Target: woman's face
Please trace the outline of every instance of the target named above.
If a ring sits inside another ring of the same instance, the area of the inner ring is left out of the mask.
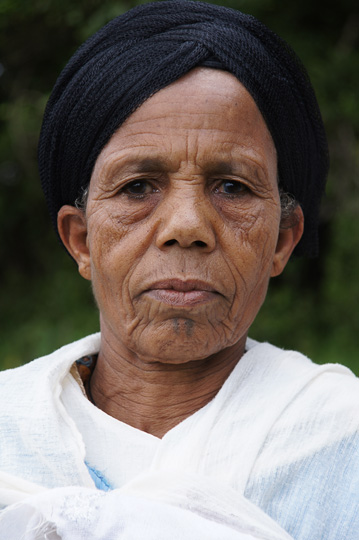
[[[177,363],[203,358],[242,342],[265,297],[270,276],[280,273],[285,264],[278,239],[280,219],[276,150],[263,118],[249,93],[232,74],[200,67],[157,93],[136,110],[118,130],[98,157],[91,179],[86,214],[87,239],[79,260],[80,273],[92,282],[94,294],[100,310],[102,334],[145,360]]]

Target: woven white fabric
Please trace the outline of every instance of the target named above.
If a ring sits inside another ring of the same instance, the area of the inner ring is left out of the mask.
[[[100,336],[95,334],[21,368],[0,374],[0,504],[11,505],[0,514],[0,539],[86,539],[184,538],[225,539],[296,539],[355,540],[359,539],[359,382],[348,369],[336,365],[316,366],[302,355],[248,340],[247,351],[215,398],[204,407],[169,431],[152,449],[150,463],[123,475],[112,478],[110,470],[107,479],[114,489],[106,493],[96,490],[85,462],[90,455],[95,456],[93,465],[106,476],[107,471],[102,469],[101,456],[90,451],[91,441],[81,430],[65,396],[71,367],[79,357],[99,351]],[[124,445],[118,457],[125,468],[131,457]],[[121,434],[134,436],[133,427],[121,425]]]
[[[10,506],[0,516],[0,537],[7,540],[46,540],[100,540],[137,540],[143,538],[150,540],[197,540],[201,538],[208,540],[288,540],[292,538],[262,511],[243,497],[226,490],[222,490],[201,478],[170,478],[157,474],[141,479],[140,485],[127,490],[117,489],[107,493],[86,488],[73,487],[53,489],[43,494],[28,498],[24,503]]]
[[[69,415],[74,421],[83,439],[86,450],[86,463],[113,488],[119,488],[140,474],[148,471],[151,466],[154,457],[161,443],[160,439],[150,434],[134,428],[113,418],[94,406],[91,402],[83,397],[83,393],[79,385],[70,373],[63,381],[61,399]]]

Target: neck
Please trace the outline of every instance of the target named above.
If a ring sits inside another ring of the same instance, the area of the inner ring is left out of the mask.
[[[98,407],[111,416],[132,426],[160,438],[177,424],[204,406],[216,395],[244,352],[245,337],[236,344],[205,359],[188,361],[181,364],[169,364],[156,361],[143,361],[132,353],[112,344],[110,340],[103,336],[100,351],[95,370],[91,379],[91,392]]]

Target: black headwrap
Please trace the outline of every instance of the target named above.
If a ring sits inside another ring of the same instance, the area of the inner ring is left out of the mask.
[[[73,204],[88,184],[98,155],[116,130],[134,110],[157,91],[175,81],[194,67],[200,65],[222,66],[237,77],[252,95],[266,122],[276,146],[280,184],[285,191],[291,193],[301,205],[305,216],[305,232],[296,250],[298,254],[315,255],[317,251],[317,235],[319,206],[324,187],[328,166],[328,154],[326,138],[317,102],[306,72],[288,45],[253,17],[231,9],[195,1],[172,0],[141,5],[113,20],[84,43],[71,59],[58,79],[46,108],[39,144],[39,163],[42,185],[55,229],[58,210],[63,204]]]

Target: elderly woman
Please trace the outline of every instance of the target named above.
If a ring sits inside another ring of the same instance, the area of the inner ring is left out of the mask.
[[[83,277],[91,282],[100,315],[101,334],[90,336],[23,367],[1,374],[0,502],[4,508],[0,518],[0,537],[6,539],[148,539],[357,539],[359,534],[358,381],[345,367],[315,365],[302,355],[250,340],[247,333],[264,300],[270,278],[281,274],[292,252],[312,255],[316,252],[318,211],[327,171],[327,146],[317,103],[305,72],[287,45],[254,18],[229,9],[195,2],[172,1],[143,5],[112,21],[81,47],[59,77],[46,111],[39,146],[41,180],[55,228]]]

